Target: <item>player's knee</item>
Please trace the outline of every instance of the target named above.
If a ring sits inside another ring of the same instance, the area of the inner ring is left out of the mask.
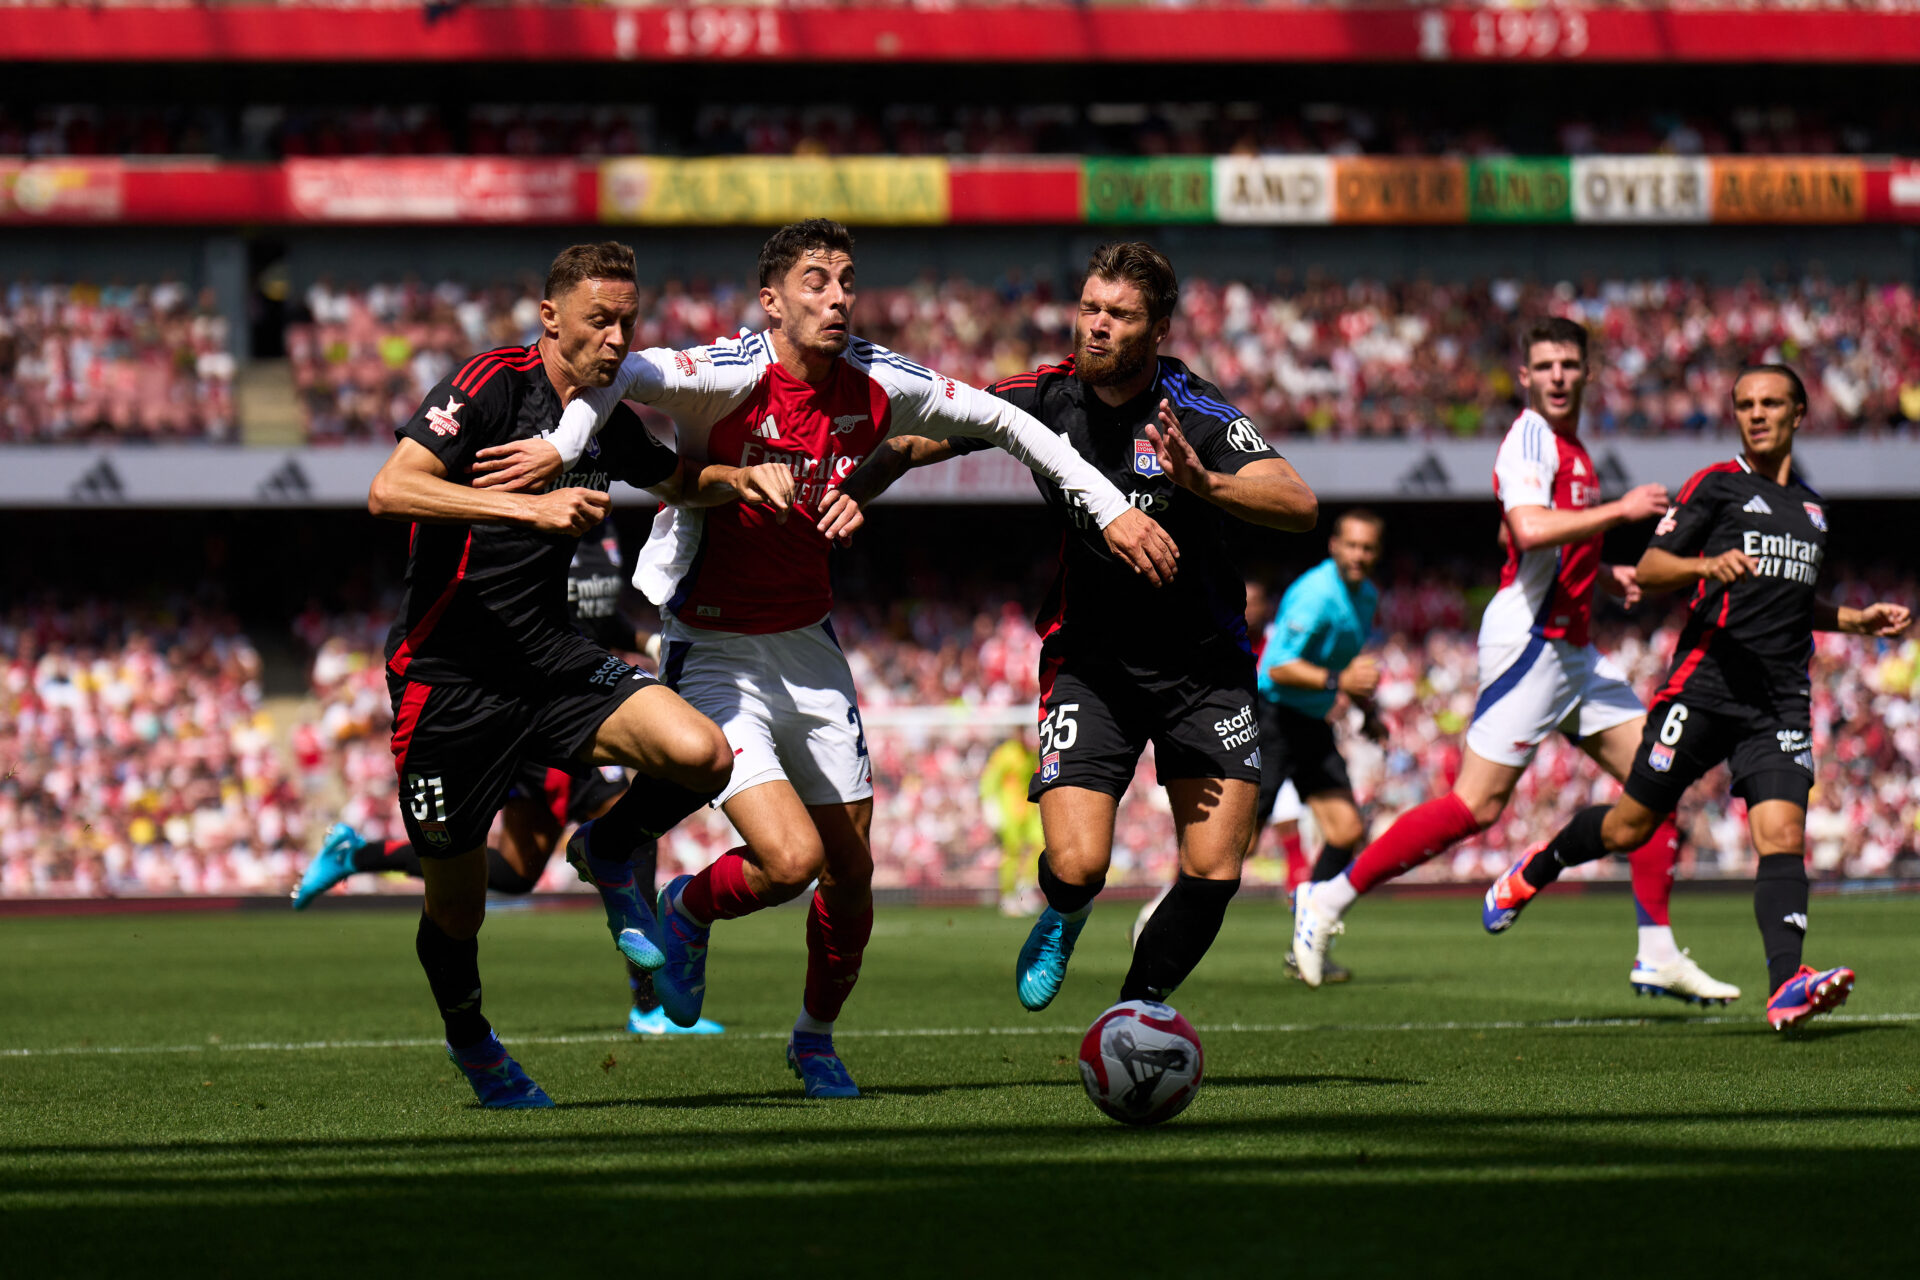
[[[1627,813],[1617,807],[1608,813],[1602,824],[1601,831],[1602,843],[1609,852],[1620,853],[1637,849],[1650,840],[1659,823],[1660,815],[1645,811]]]
[[[734,758],[723,732],[712,721],[701,718],[678,727],[666,744],[667,774],[672,781],[697,792],[716,792],[724,789],[730,779]]]
[[[481,929],[485,915],[485,902],[483,897],[477,901],[428,901],[425,907],[426,914],[446,937],[459,941],[475,937]]]
[[[1358,813],[1350,811],[1337,811],[1328,816],[1322,827],[1323,838],[1327,844],[1350,848],[1360,843],[1363,836],[1363,829]]]
[[[1803,822],[1789,820],[1776,820],[1756,824],[1753,835],[1757,856],[1790,855],[1801,855],[1804,851],[1805,834]]]
[[[1498,821],[1506,807],[1507,799],[1506,795],[1463,795],[1459,797],[1468,809],[1472,818],[1478,829],[1484,831]]]
[[[818,839],[797,835],[767,848],[754,850],[761,868],[782,901],[795,896],[821,876],[825,868],[824,849]]]

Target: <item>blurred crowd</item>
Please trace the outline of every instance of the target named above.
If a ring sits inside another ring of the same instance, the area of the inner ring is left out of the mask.
[[[1810,391],[1810,432],[1911,430],[1920,419],[1920,302],[1911,284],[1836,281],[1823,276],[1719,286],[1682,278],[1562,281],[1388,282],[1313,274],[1262,281],[1186,279],[1169,349],[1211,380],[1271,436],[1483,436],[1504,433],[1518,404],[1512,341],[1521,318],[1551,313],[1578,318],[1595,334],[1599,385],[1588,395],[1589,432],[1642,434],[1727,431],[1731,374],[1749,360],[1787,361],[1802,371]],[[538,337],[538,282],[471,288],[452,282],[343,287],[322,280],[305,293],[305,313],[288,330],[288,348],[309,430],[315,440],[384,440],[440,378],[474,351]],[[1067,354],[1075,315],[1072,300],[1047,284],[1012,275],[994,283],[928,278],[910,287],[863,290],[857,324],[863,335],[951,375],[981,386]],[[765,322],[756,298],[735,286],[672,283],[644,289],[636,346],[688,346]]]
[[[0,283],[0,441],[72,442],[92,439],[229,440],[236,436],[233,388],[237,365],[229,349],[228,323],[205,294],[199,296],[178,281],[131,285]]]
[[[291,628],[310,658],[310,695],[276,721],[262,708],[259,654],[229,616],[185,601],[139,610],[93,601],[74,607],[24,603],[0,615],[0,893],[6,896],[275,893],[288,889],[327,824],[344,819],[374,840],[401,834],[388,737],[392,725],[382,663],[385,616],[307,612]],[[1010,737],[1032,742],[1038,644],[1023,606],[981,596],[847,606],[835,615],[860,691],[876,782],[875,859],[881,887],[988,890],[1001,853],[978,792],[988,753]],[[1808,817],[1809,865],[1817,878],[1920,876],[1920,642],[1821,636],[1812,666],[1817,783]],[[1391,734],[1384,746],[1362,739],[1340,710],[1335,717],[1360,801],[1376,834],[1401,811],[1450,785],[1475,692],[1474,616],[1485,591],[1463,591],[1440,572],[1386,584],[1376,645],[1384,673],[1378,702]],[[1483,881],[1585,804],[1610,799],[1616,788],[1570,743],[1550,737],[1498,825],[1413,874],[1413,881]],[[1752,864],[1743,813],[1717,770],[1682,805],[1684,876],[1746,876]],[[1159,884],[1173,873],[1172,822],[1148,754],[1118,817],[1113,884]],[[1615,615],[1598,636],[1645,696],[1664,674],[1678,630],[1678,612],[1651,626]],[[719,813],[703,810],[662,841],[662,875],[697,869],[739,840]],[[1842,579],[1834,591],[1843,602],[1914,598],[1920,586],[1911,576],[1890,580]],[[1248,871],[1250,883],[1278,881],[1282,869],[1270,845]],[[357,876],[354,892],[416,891],[404,883]],[[556,860],[542,888],[578,889]],[[1618,878],[1625,870],[1608,860],[1574,874]]]
[[[577,158],[635,155],[839,156],[844,155],[1374,155],[1487,157],[1520,155],[1915,154],[1920,148],[1920,114],[1909,101],[1860,101],[1743,106],[1712,112],[1616,105],[1570,106],[1491,119],[1482,103],[1399,105],[1329,102],[1288,105],[1265,102],[839,103],[707,102],[680,107],[605,104],[193,105],[8,104],[0,100],[0,157],[207,155],[250,163],[300,157],[463,155]]]

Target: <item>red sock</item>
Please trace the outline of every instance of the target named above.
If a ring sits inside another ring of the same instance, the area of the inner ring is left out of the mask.
[[[822,894],[817,891],[812,900],[807,929],[808,960],[802,1006],[810,1017],[822,1022],[835,1021],[858,979],[865,948],[872,934],[873,912],[870,898],[857,912],[831,910]]]
[[[1345,874],[1356,891],[1363,894],[1382,881],[1404,874],[1481,829],[1468,808],[1457,795],[1452,793],[1414,807],[1396,820],[1386,833],[1360,853]]]
[[[1311,867],[1305,856],[1300,836],[1297,829],[1283,834],[1280,838],[1285,857],[1285,883],[1289,894],[1310,877]]]
[[[767,906],[751,890],[744,874],[746,863],[743,846],[723,854],[693,878],[680,892],[679,903],[694,920],[710,924],[718,920],[738,918]]]
[[[1670,814],[1660,825],[1648,842],[1630,854],[1631,880],[1639,926],[1669,926],[1669,906],[1679,845],[1679,836],[1674,819]]]

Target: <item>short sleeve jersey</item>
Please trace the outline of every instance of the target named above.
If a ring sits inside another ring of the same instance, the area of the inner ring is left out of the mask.
[[[1600,562],[1603,537],[1597,536],[1582,541],[1523,552],[1510,540],[1499,589],[1483,616],[1481,643],[1522,644],[1529,634],[1585,646],[1590,640],[1591,597]],[[1495,464],[1494,489],[1504,515],[1523,505],[1570,511],[1586,510],[1599,502],[1600,486],[1590,457],[1579,441],[1556,433],[1540,415],[1529,409],[1519,415],[1502,442]]]
[[[578,643],[568,608],[568,568],[580,539],[497,523],[417,523],[413,527],[403,604],[387,643],[388,667],[395,675],[423,684],[485,683],[516,690],[536,687],[547,678],[555,661]],[[507,348],[479,355],[433,389],[396,436],[418,442],[442,461],[452,482],[469,483],[474,456],[485,447],[537,436],[557,422],[563,407],[535,347]],[[677,456],[648,433],[631,409],[623,409],[630,426],[595,444],[551,488],[583,487],[606,492],[616,478],[641,487],[657,485],[675,473]]]
[[[1360,653],[1372,629],[1378,594],[1371,580],[1349,589],[1331,557],[1295,580],[1285,592],[1258,663],[1258,690],[1267,699],[1314,718],[1326,717],[1338,696],[1327,689],[1305,689],[1275,684],[1269,674],[1271,668],[1299,658],[1334,672],[1342,671]]]
[[[1671,700],[1782,718],[1804,716],[1811,690],[1807,666],[1812,651],[1813,613],[1828,526],[1820,497],[1795,473],[1784,486],[1755,472],[1744,457],[1710,467],[1692,476],[1656,527],[1650,546],[1681,556],[1712,557],[1737,548],[1754,559],[1755,572],[1729,585],[1703,579],[1689,600],[1690,614],[1677,643],[1671,675],[1653,699],[1655,705]]]
[[[1037,617],[1037,628],[1056,653],[1096,651],[1145,672],[1186,668],[1195,646],[1226,642],[1252,653],[1245,620],[1245,586],[1230,544],[1231,516],[1163,475],[1154,447],[1145,434],[1163,398],[1170,402],[1191,445],[1207,469],[1234,474],[1253,462],[1278,457],[1252,422],[1177,359],[1162,357],[1154,386],[1124,405],[1110,406],[1074,374],[1072,360],[1007,379],[987,389],[1045,423],[1168,532],[1181,553],[1174,582],[1157,588],[1109,551],[1098,527],[1081,503],[1036,473],[1036,486],[1064,528],[1058,572]],[[984,441],[956,437],[948,442],[962,453],[985,447]]]

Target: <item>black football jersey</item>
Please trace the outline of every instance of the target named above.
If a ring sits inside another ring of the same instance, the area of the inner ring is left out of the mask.
[[[388,667],[394,674],[424,684],[486,683],[513,688],[535,687],[549,675],[552,661],[578,644],[568,606],[568,569],[580,539],[494,523],[459,524],[417,523],[413,528],[403,607],[387,639]],[[556,425],[563,407],[534,347],[512,347],[479,355],[436,387],[395,435],[421,443],[445,464],[450,481],[467,483],[475,453],[489,446],[532,437]],[[650,435],[631,410],[621,406],[614,415],[628,417],[600,434],[572,470],[555,479],[552,488],[581,487],[607,491],[616,479],[641,487],[659,484],[675,473],[677,455]]]
[[[1821,498],[1794,472],[1785,487],[1756,473],[1743,457],[1705,469],[1691,477],[1657,527],[1649,545],[1677,555],[1711,557],[1737,548],[1755,560],[1756,572],[1729,585],[1703,579],[1689,601],[1690,615],[1677,644],[1674,665],[1654,703],[1671,699],[1768,716],[1803,718],[1810,690],[1808,664],[1811,654],[1816,587],[1824,557],[1827,523]]]
[[[1251,462],[1277,457],[1253,423],[1178,360],[1162,356],[1155,385],[1125,405],[1109,406],[1074,374],[1072,359],[1004,380],[988,388],[1059,433],[1141,510],[1161,524],[1180,550],[1178,571],[1172,584],[1158,588],[1109,551],[1091,514],[1043,475],[1034,477],[1042,496],[1064,526],[1058,572],[1035,622],[1053,652],[1093,651],[1145,670],[1159,671],[1189,663],[1196,645],[1227,642],[1251,653],[1244,616],[1245,584],[1228,539],[1235,518],[1165,476],[1146,433],[1163,398],[1172,405],[1190,444],[1208,470],[1235,474]],[[987,441],[955,437],[947,442],[962,453],[988,447]]]
[[[619,607],[626,580],[615,532],[609,523],[590,531],[579,542],[568,569],[568,603],[574,628],[607,650],[634,650],[637,630],[632,620]]]

